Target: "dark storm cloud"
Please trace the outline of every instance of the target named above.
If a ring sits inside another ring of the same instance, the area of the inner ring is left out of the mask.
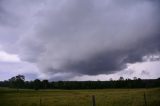
[[[74,62],[71,64],[68,63],[67,65],[68,70],[78,71],[79,73],[79,71],[83,74],[97,75],[98,74],[106,74],[113,73],[115,71],[123,69],[126,67],[126,63],[125,65],[123,61],[124,55],[122,53],[118,52],[114,52],[116,51],[112,52],[105,52],[95,55],[89,59],[76,62]]]
[[[16,17],[11,13],[10,13],[5,9],[3,3],[4,5],[4,1],[2,0],[0,2],[0,24],[6,26],[10,26],[11,24],[11,26],[15,24],[16,23],[12,20]]]
[[[123,49],[106,52],[104,52],[94,55],[90,59],[79,61],[78,62],[74,61],[73,63],[69,63],[68,61],[66,69],[68,68],[68,70],[79,71],[83,74],[97,75],[98,74],[108,74],[113,73],[117,71],[121,70],[127,67],[127,63],[133,63],[146,61],[143,58],[144,56],[157,54],[158,53],[159,55],[160,47],[160,35],[153,37],[149,39],[147,39],[142,42],[137,43],[134,48],[128,48],[127,50],[123,50]],[[152,61],[156,61],[160,59],[156,57],[155,59],[154,57],[149,59]]]
[[[48,0],[39,2],[35,0],[37,2],[32,5],[32,1],[25,2],[21,2],[13,3],[12,7],[16,7],[18,4],[17,11],[12,12],[11,8],[8,9],[8,11],[14,14],[24,21],[20,21],[20,26],[23,26],[22,30],[18,37],[12,37],[17,39],[14,44],[10,47],[6,47],[7,49],[12,50],[16,48],[16,50],[14,50],[23,60],[35,63],[38,67],[43,73],[49,73],[48,76],[55,78],[57,78],[61,76],[67,79],[76,75],[82,75],[86,74],[89,75],[108,74],[117,72],[126,68],[128,63],[132,64],[137,62],[141,62],[145,61],[144,57],[155,55],[159,55],[160,49],[160,35],[159,31],[160,25],[160,17],[159,13],[160,7],[160,2],[157,0],[68,0],[54,1]]]

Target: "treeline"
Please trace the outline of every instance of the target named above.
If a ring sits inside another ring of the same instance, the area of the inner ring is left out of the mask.
[[[156,79],[148,79],[146,80],[138,78],[135,77],[133,80],[129,79],[125,79],[122,77],[121,76],[119,80],[101,81],[54,81],[50,82],[47,80],[42,80],[36,79],[33,81],[25,81],[25,77],[22,75],[18,75],[16,76],[11,78],[11,79],[4,81],[0,81],[0,87],[7,87],[21,89],[33,89],[37,90],[42,89],[97,89],[114,88],[147,88],[160,87],[160,78]]]

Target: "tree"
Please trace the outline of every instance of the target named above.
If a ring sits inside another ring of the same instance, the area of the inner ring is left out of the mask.
[[[124,77],[123,79],[122,75],[119,79],[119,81],[124,81]]]
[[[39,90],[41,87],[41,81],[39,79],[35,79],[34,82],[34,88],[35,90]]]
[[[18,76],[12,77],[13,78],[9,79],[10,87],[14,87],[18,89],[20,88],[24,88],[24,86],[25,76],[21,75],[16,75]]]
[[[109,81],[113,81],[112,77],[111,79],[110,77]]]
[[[133,77],[133,80],[137,80],[137,77]]]
[[[49,84],[48,80],[43,80],[42,82],[44,90],[45,89],[47,89]]]

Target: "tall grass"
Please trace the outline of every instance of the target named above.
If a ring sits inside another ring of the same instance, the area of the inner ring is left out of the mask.
[[[92,95],[95,95],[96,102],[96,106],[145,106],[144,93],[145,91],[145,97],[147,105],[148,106],[160,106],[160,88],[148,89],[112,89],[92,90],[41,90],[37,91],[31,90],[20,90],[18,93],[16,90],[12,89],[4,89],[0,88],[0,106],[92,106]]]

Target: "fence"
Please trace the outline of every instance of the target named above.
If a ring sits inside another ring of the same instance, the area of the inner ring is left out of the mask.
[[[91,98],[92,102],[92,106],[96,106],[96,100],[95,95],[92,95]],[[147,106],[147,101],[146,94],[145,91],[143,95],[144,101],[144,106]],[[42,103],[42,99],[40,97],[40,101],[39,106],[43,106]],[[68,104],[68,106],[69,106],[69,105]]]

